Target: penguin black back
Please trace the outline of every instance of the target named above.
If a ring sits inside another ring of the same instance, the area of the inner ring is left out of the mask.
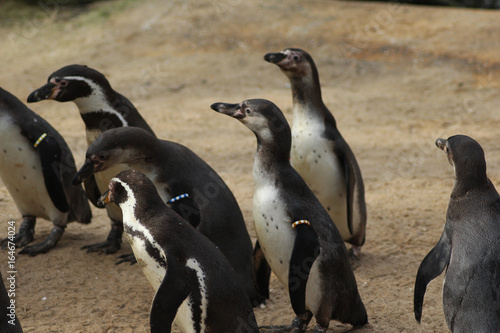
[[[416,277],[414,295],[414,309],[415,317],[420,323],[424,296],[427,284],[439,275],[446,269],[443,291],[443,308],[449,329],[453,332],[496,332],[500,326],[500,290],[500,249],[497,245],[500,241],[500,196],[486,175],[486,164],[483,150],[477,142],[468,136],[457,135],[446,139],[438,139],[435,144],[446,153],[449,161],[455,168],[455,184],[450,197],[444,230],[437,244],[422,261]]]

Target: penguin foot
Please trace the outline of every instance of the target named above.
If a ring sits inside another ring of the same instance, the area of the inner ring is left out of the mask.
[[[305,332],[310,319],[308,320],[301,320],[300,318],[296,317],[290,325],[277,325],[263,326],[259,327],[259,331],[261,332],[272,333],[303,333]]]
[[[124,262],[130,262],[130,266],[138,262],[137,261],[133,253],[129,254],[125,254],[118,257],[119,260],[116,263],[116,265],[120,264]]]
[[[50,249],[54,248],[64,233],[64,229],[55,225],[48,237],[43,241],[37,244],[30,246],[26,247],[18,253],[23,254],[27,254],[31,256],[36,256],[37,254],[44,253],[48,252]]]
[[[83,250],[87,249],[87,253],[98,252],[103,252],[106,254],[112,254],[117,252],[121,248],[121,244],[123,231],[123,226],[117,226],[113,225],[107,238],[105,242],[87,245],[80,248]]]
[[[352,259],[360,260],[361,252],[361,246],[355,245],[351,245],[351,247],[349,250],[349,257]]]
[[[80,248],[83,250],[87,250],[87,253],[98,252],[103,252],[106,254],[112,254],[117,252],[121,247],[121,242],[118,242],[106,240],[105,242],[98,243],[86,245]]]
[[[0,241],[0,245],[4,250],[8,245],[9,243],[14,244],[16,248],[24,247],[28,244],[33,241],[34,237],[34,230],[36,222],[36,217],[32,216],[24,216],[20,227],[19,228],[19,232],[12,237],[8,237]]]

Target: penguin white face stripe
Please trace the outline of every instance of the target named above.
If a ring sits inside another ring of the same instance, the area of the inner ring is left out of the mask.
[[[92,91],[91,95],[87,97],[83,97],[75,99],[74,101],[80,109],[80,113],[84,114],[85,113],[100,111],[113,114],[123,123],[123,126],[128,126],[128,123],[122,114],[116,111],[113,106],[109,104],[107,100],[104,92],[100,86],[96,84],[91,80],[80,76],[65,76],[64,79],[69,80],[73,80],[82,81],[88,84]]]
[[[191,258],[187,260],[186,265],[189,269],[190,268],[195,271],[198,279],[199,287],[201,298],[201,322],[200,324],[201,328],[200,333],[206,332],[206,322],[208,303],[208,296],[206,282],[206,277],[202,267],[196,259]]]
[[[156,248],[164,260],[166,261],[166,257],[164,252],[153,237],[149,230],[142,225],[140,221],[136,218],[135,213],[136,199],[132,190],[129,185],[117,178],[113,178],[112,180],[121,184],[125,189],[127,193],[127,200],[119,205],[123,213],[123,221],[132,232],[136,232],[142,234],[151,245]]]

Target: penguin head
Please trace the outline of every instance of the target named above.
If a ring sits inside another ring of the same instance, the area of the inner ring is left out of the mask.
[[[153,205],[158,204],[158,199],[161,205],[165,206],[154,185],[150,179],[142,173],[133,169],[129,169],[121,172],[111,179],[108,189],[101,197],[98,202],[98,205],[102,207],[106,204],[113,203],[117,204],[122,210],[127,209],[133,209],[138,205],[147,205],[148,202]]]
[[[269,53],[264,56],[264,60],[277,65],[291,80],[296,79],[312,78],[316,70],[312,57],[304,50],[296,48],[289,48],[277,53]]]
[[[478,185],[487,180],[486,169],[486,163],[483,149],[477,141],[465,135],[456,135],[445,139],[437,139],[436,142],[437,147],[443,150],[447,155],[450,164],[454,167],[456,180],[462,182]]]
[[[211,105],[211,108],[216,111],[230,116],[237,119],[244,124],[255,133],[258,138],[265,141],[272,140],[277,136],[290,136],[290,128],[282,112],[275,104],[267,100],[261,99],[249,99],[238,104],[222,103],[215,103]]]
[[[33,91],[27,99],[28,103],[36,102],[47,99],[52,99],[61,102],[74,101],[80,98],[88,97],[95,95],[105,94],[111,90],[111,86],[103,74],[95,70],[84,65],[68,65],[56,71],[49,76],[47,84]]]
[[[273,103],[267,100],[261,99],[250,99],[237,104],[221,103],[215,103],[211,105],[211,108],[216,111],[230,116],[237,119],[253,131],[257,138],[257,151],[267,151],[273,156],[275,160],[289,161],[291,145],[291,133],[290,128],[281,110]]]

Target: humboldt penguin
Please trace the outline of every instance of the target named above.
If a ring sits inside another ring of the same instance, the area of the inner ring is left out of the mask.
[[[13,199],[22,217],[22,224],[16,229],[15,224],[8,227],[17,233],[2,240],[0,245],[4,248],[13,244],[17,247],[25,247],[20,253],[34,256],[40,253],[45,253],[56,246],[63,234],[68,222],[76,221],[86,224],[91,222],[91,210],[85,193],[81,185],[73,187],[71,183],[73,177],[76,173],[75,163],[70,149],[60,134],[45,120],[27,107],[13,95],[0,88],[0,177]],[[34,240],[35,226],[37,217],[49,220],[53,223],[53,227],[47,238],[38,244],[26,246]]]
[[[437,244],[421,262],[416,278],[414,292],[414,311],[416,320],[420,322],[425,291],[428,284],[446,269],[443,291],[443,308],[448,328],[453,332],[498,332],[500,325],[500,197],[494,186],[487,176],[484,152],[478,142],[468,136],[456,135],[447,139],[438,139],[435,144],[445,152],[450,163],[454,167],[455,181],[449,202],[444,230]]]
[[[259,296],[252,281],[252,243],[239,206],[233,194],[219,175],[202,159],[188,148],[178,143],[158,139],[147,131],[136,127],[123,127],[109,130],[103,133],[88,147],[85,163],[75,177],[74,183],[78,184],[91,175],[100,173],[118,164],[140,171],[148,176],[157,188],[162,200],[188,221],[200,232],[213,242],[226,257],[235,270],[241,284],[254,305],[260,304],[266,297]]]
[[[291,141],[290,127],[280,109],[270,101],[259,99],[251,99],[238,104],[216,103],[211,105],[211,109],[237,119],[253,131],[257,139],[257,148],[253,169],[254,184],[253,213],[256,234],[261,248],[273,272],[288,290],[292,307],[296,315],[291,325],[262,327],[263,331],[278,332],[304,332],[313,316],[316,320],[315,332],[326,332],[332,319],[351,324],[356,327],[367,323],[367,314],[360,296],[344,242],[329,215],[301,177],[292,167],[289,162]]]
[[[359,258],[361,247],[365,241],[366,222],[367,218],[364,187],[362,175],[354,154],[338,129],[335,119],[323,102],[322,97],[318,71],[311,56],[303,50],[294,48],[288,48],[278,53],[269,53],[264,56],[265,61],[276,64],[290,80],[293,100],[293,115],[291,161],[292,166],[298,171],[325,208],[336,225],[343,239],[351,244],[351,255]]]
[[[259,332],[251,304],[237,280],[233,270],[223,254],[217,247],[165,204],[151,180],[139,171],[125,170],[111,180],[108,192],[100,199],[104,203],[114,202],[122,208],[125,234],[144,273],[156,292],[151,308],[150,321],[151,333],[170,332],[173,322],[184,332],[214,333],[231,332],[238,333]]]
[[[28,98],[29,103],[50,99],[62,102],[73,101],[77,106],[86,128],[86,137],[88,145],[92,142],[103,132],[111,128],[131,126],[143,128],[154,135],[153,131],[130,101],[124,96],[112,89],[111,85],[104,75],[96,70],[83,65],[68,65],[56,71],[49,76],[47,84],[33,91]],[[123,230],[121,211],[116,205],[106,205],[107,213],[111,221],[111,230],[105,242],[84,246],[89,252],[100,251],[107,253],[114,253],[120,249]],[[115,168],[91,177],[84,183],[86,192],[91,202],[95,205],[101,194],[106,190],[110,179],[126,167],[118,164]]]

